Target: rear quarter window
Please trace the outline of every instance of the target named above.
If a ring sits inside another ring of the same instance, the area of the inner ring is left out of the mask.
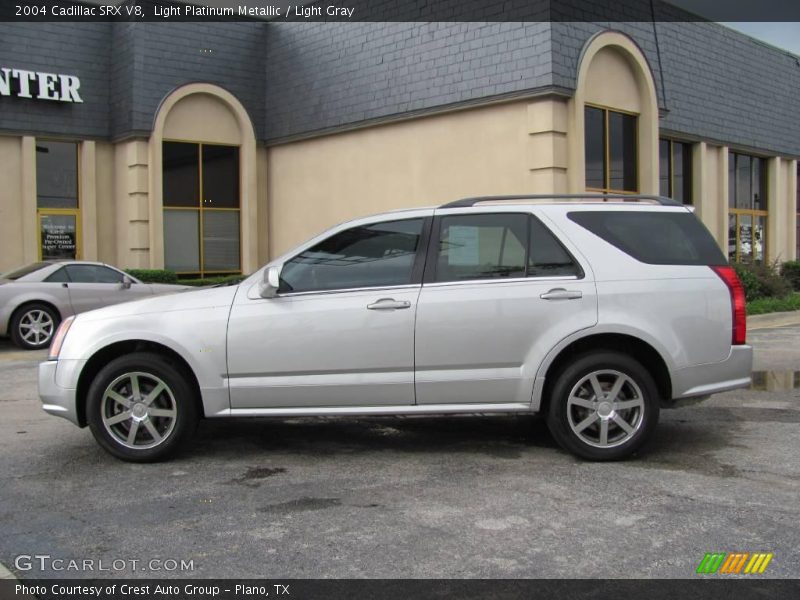
[[[568,218],[637,260],[648,264],[669,265],[724,265],[728,262],[716,242],[704,225],[691,212],[588,211],[568,213]]]

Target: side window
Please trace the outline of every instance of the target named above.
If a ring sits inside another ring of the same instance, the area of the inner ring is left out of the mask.
[[[357,227],[335,234],[285,263],[281,275],[281,292],[300,292],[399,285],[412,283],[412,272],[423,224],[423,219],[408,219],[378,223]]]
[[[544,224],[535,217],[531,217],[528,268],[528,277],[582,276],[581,270],[572,257]]]
[[[568,218],[602,239],[638,261],[650,264],[669,265],[723,265],[728,263],[715,240],[695,215],[687,211],[670,211],[653,212],[625,211],[584,211],[567,213]]]
[[[47,277],[44,281],[47,282],[53,282],[60,283],[69,282],[70,280],[67,274],[66,268],[62,267],[57,270]]]
[[[526,270],[527,225],[528,215],[508,213],[464,215],[445,216],[441,219],[440,224],[435,280],[438,282],[515,277],[524,277]]]
[[[435,281],[440,282],[517,277],[539,277],[582,276],[581,269],[564,247],[542,222],[530,214],[496,213],[489,214],[444,216],[440,221],[439,244],[436,261]]]
[[[73,264],[65,266],[70,281],[77,283],[121,283],[123,278],[122,274],[112,269],[99,265],[83,265]]]

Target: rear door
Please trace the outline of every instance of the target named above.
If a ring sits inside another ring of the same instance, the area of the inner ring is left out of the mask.
[[[456,209],[437,216],[434,221],[423,285],[418,303],[415,345],[415,387],[417,404],[530,402],[537,369],[546,352],[567,335],[597,323],[597,304],[594,284],[590,273],[538,218],[523,212],[478,212],[474,209]]]

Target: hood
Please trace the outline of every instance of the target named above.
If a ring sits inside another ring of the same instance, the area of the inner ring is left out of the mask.
[[[115,318],[124,316],[141,315],[179,311],[184,312],[199,309],[205,309],[219,307],[230,307],[239,286],[221,288],[197,288],[177,294],[162,295],[144,299],[110,306],[84,313],[78,316],[79,319],[88,321]],[[169,286],[180,288],[184,286]]]
[[[147,284],[152,290],[154,294],[164,294],[188,291],[189,290],[197,290],[197,287],[183,285],[169,284],[161,284],[156,283],[152,284]]]

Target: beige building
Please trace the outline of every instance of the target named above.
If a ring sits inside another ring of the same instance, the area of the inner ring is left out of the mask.
[[[630,35],[609,29],[592,34],[581,47],[573,91],[552,86],[359,121],[264,141],[251,108],[219,82],[193,82],[175,86],[161,98],[148,129],[116,135],[69,135],[69,123],[50,132],[27,117],[16,126],[8,112],[0,122],[0,271],[42,259],[66,257],[103,261],[124,268],[169,268],[190,277],[250,272],[324,228],[353,217],[403,207],[441,204],[465,196],[600,191],[667,195],[691,205],[733,261],[783,261],[798,257],[798,163],[796,154],[674,131],[664,126],[658,81],[640,45]],[[20,69],[0,54],[2,105],[25,115],[82,108],[93,93],[84,75],[72,89],[81,101],[20,97]],[[37,84],[42,74],[29,76],[31,87],[46,91],[58,85]]]

